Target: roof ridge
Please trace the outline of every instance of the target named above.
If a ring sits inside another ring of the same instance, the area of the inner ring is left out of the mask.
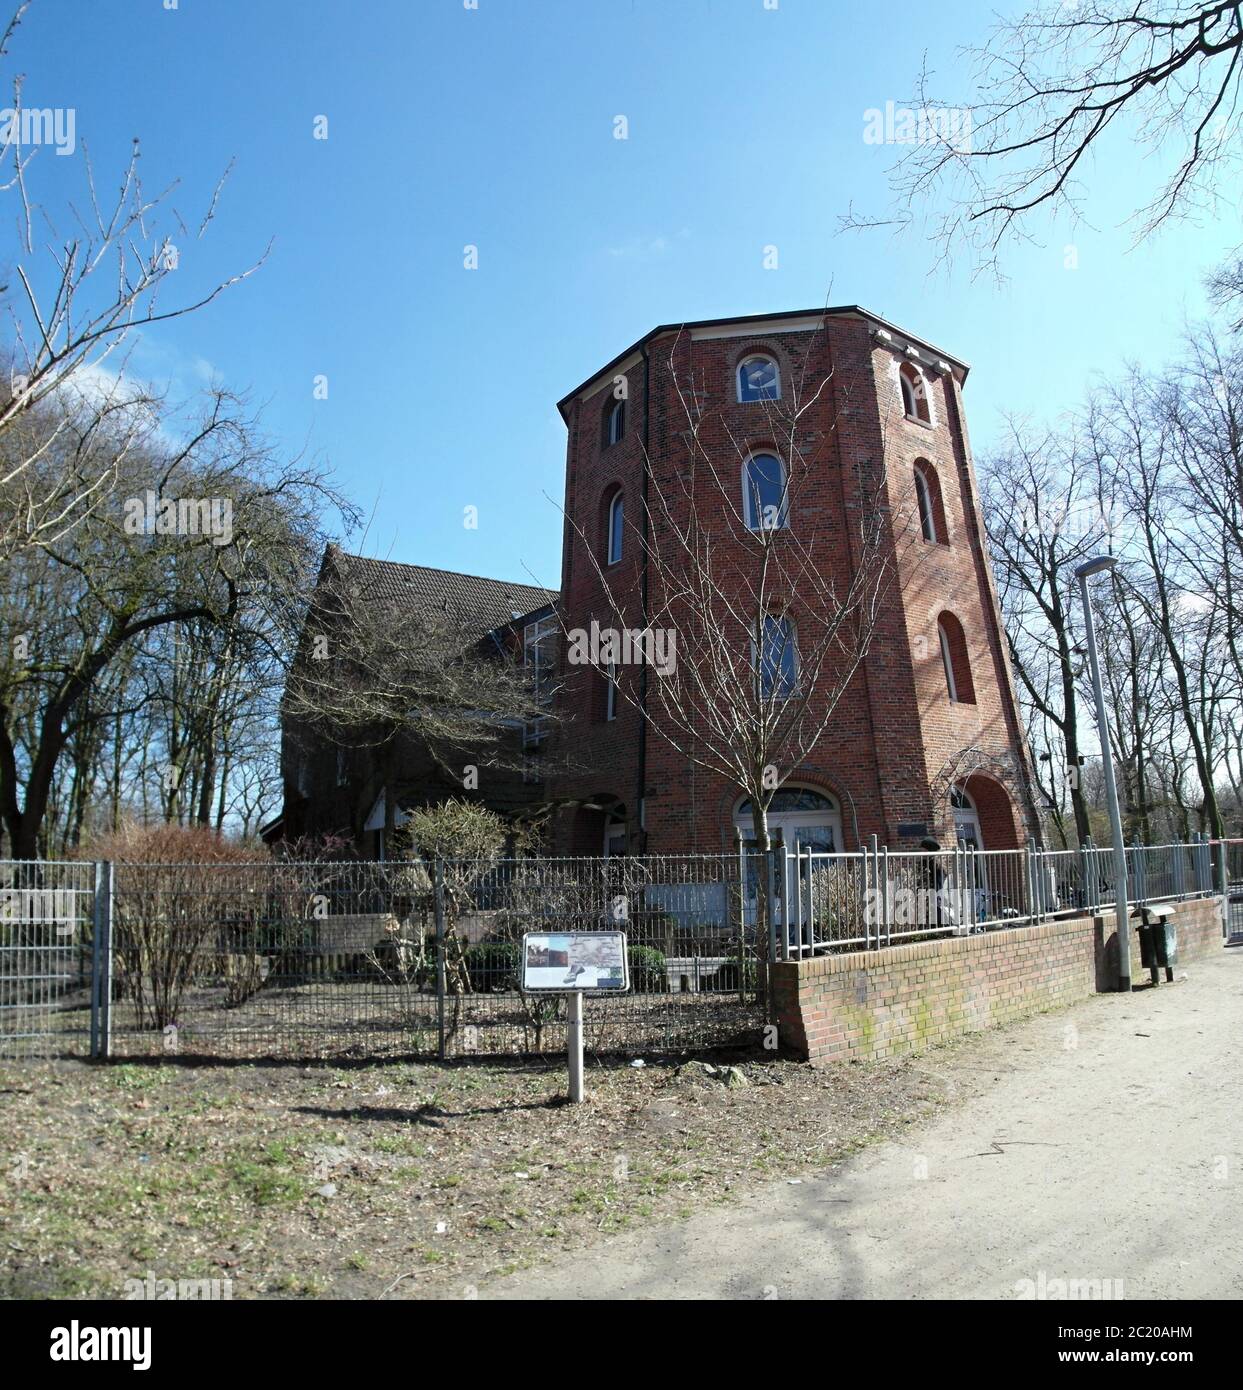
[[[518,588],[527,588],[550,594],[559,592],[542,584],[494,578],[489,576],[406,562],[354,554],[330,542],[342,557],[348,560],[356,560],[389,566],[422,571],[427,573],[448,575],[493,584]]]

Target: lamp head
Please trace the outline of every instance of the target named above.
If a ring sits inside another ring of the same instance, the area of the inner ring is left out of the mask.
[[[1081,579],[1094,574],[1114,569],[1117,564],[1117,557],[1110,555],[1100,555],[1089,559],[1077,566],[1074,572],[1076,577]]]

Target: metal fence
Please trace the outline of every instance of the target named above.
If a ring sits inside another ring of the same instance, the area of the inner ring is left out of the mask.
[[[91,863],[0,861],[0,1055],[25,1055],[44,1052],[48,1039],[59,1038],[67,1051],[86,1051],[92,1047],[91,1026],[98,1009],[93,1008],[92,991],[99,972],[93,957],[98,941],[95,925],[98,867]]]
[[[1055,918],[1094,911],[1115,902],[1115,852],[1089,843],[1077,850],[973,850],[963,846],[947,851],[893,852],[874,844],[855,854],[779,850],[773,941],[777,956],[793,958],[841,950],[874,949],[921,937],[973,933],[1040,923]],[[1243,842],[1214,842],[1198,838],[1190,843],[1128,847],[1125,853],[1128,902],[1134,904],[1221,894],[1243,914]]]
[[[891,946],[910,939],[1026,925],[1113,904],[1113,851],[1091,845],[1075,850],[891,852],[874,844],[859,853],[825,854],[779,847],[767,857],[741,849],[736,855],[491,861],[159,864],[0,863],[0,1056],[161,1054],[299,1058],[555,1053],[566,1046],[565,1001],[521,989],[520,944],[524,933],[622,928],[627,932],[632,990],[621,996],[587,997],[585,1044],[597,1053],[673,1052],[756,1041],[762,1023],[762,959]],[[1127,892],[1131,902],[1221,894],[1231,929],[1243,940],[1243,841],[1199,841],[1127,849]]]
[[[744,855],[671,858],[539,859],[439,863],[63,864],[9,866],[41,884],[77,885],[76,927],[63,935],[65,908],[45,921],[38,901],[29,898],[6,927],[0,1014],[0,1055],[60,1054],[322,1057],[544,1053],[565,1050],[565,1000],[520,989],[520,942],[524,932],[624,928],[628,935],[632,989],[623,996],[586,998],[585,1045],[599,1052],[667,1052],[755,1041],[760,1023],[753,924],[746,922],[741,885],[754,878]]]

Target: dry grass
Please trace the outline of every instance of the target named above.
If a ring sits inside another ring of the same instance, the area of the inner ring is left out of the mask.
[[[750,1057],[732,1073],[710,1073],[700,1063],[590,1064],[588,1104],[565,1106],[563,1065],[539,1062],[384,1063],[354,1066],[154,1062],[94,1066],[80,1061],[0,1066],[0,1129],[5,1137],[0,1207],[0,1293],[7,1297],[121,1296],[127,1278],[229,1279],[233,1297],[464,1297],[480,1282],[640,1222],[676,1218],[744,1193],[757,1183],[818,1168],[928,1112],[944,1098],[944,1088],[927,1068],[906,1061],[844,1065],[822,1071],[784,1060]]]

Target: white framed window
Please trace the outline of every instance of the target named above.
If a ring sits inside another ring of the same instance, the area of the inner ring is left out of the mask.
[[[523,660],[537,700],[540,704],[547,704],[551,701],[556,670],[556,645],[559,628],[556,617],[550,615],[525,625],[523,635]]]
[[[761,699],[783,699],[788,698],[796,692],[798,671],[795,627],[790,618],[768,614],[762,620],[759,633],[754,645],[754,660]]]
[[[737,398],[740,403],[779,400],[781,395],[779,368],[777,363],[770,355],[757,354],[746,358],[739,365],[736,376]]]
[[[606,722],[615,720],[617,712],[618,684],[618,671],[616,663],[609,663],[606,678],[606,699],[605,716]]]
[[[742,475],[744,515],[748,528],[753,531],[780,529],[788,525],[787,473],[784,464],[778,455],[770,451],[757,451],[744,461]]]
[[[617,563],[623,558],[624,508],[623,495],[619,490],[613,497],[609,505],[607,530],[606,561],[610,565]]]

